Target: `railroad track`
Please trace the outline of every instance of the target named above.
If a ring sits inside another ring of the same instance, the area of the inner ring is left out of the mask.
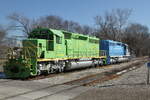
[[[53,85],[42,88],[29,91],[21,93],[14,95],[3,98],[0,99],[1,100],[9,99],[15,97],[27,94],[34,92],[43,90],[57,86],[59,86],[59,84],[55,84],[57,85]]]
[[[68,91],[74,89],[78,87],[82,87],[80,86],[70,86],[66,85],[64,86],[64,85],[60,84],[56,84],[54,85],[49,86],[42,88],[33,90],[25,92],[10,96],[6,97],[0,99],[1,100],[13,99],[13,98],[25,95],[32,93],[34,93],[40,91],[49,90],[57,88],[56,90],[56,91],[47,95],[46,95],[39,97],[35,97],[34,100],[39,100],[47,97],[52,96],[56,94],[57,94]],[[64,87],[64,88],[57,89],[59,88],[57,87],[59,87],[63,86],[61,87],[65,86]]]
[[[0,80],[0,85],[2,83],[11,82],[14,80]]]
[[[100,83],[113,79],[118,77],[125,73],[130,71],[133,70],[137,69],[138,68],[142,66],[140,65],[142,65],[148,60],[143,60],[143,61],[136,63],[134,63],[125,67],[117,69],[113,69],[113,70],[100,73],[92,75],[87,76],[79,79],[64,83],[64,84],[71,85],[87,86],[93,86]]]
[[[56,77],[54,76],[68,75],[72,73],[80,72],[86,70],[93,69],[106,68],[111,68],[111,65],[106,65],[104,66],[90,67],[91,68],[82,69],[78,69],[65,72],[59,73],[55,73],[46,75],[42,75],[33,77],[29,77],[29,78],[23,80],[37,80],[47,78]],[[130,61],[140,60],[142,58],[137,58]],[[116,65],[118,64],[114,64],[112,65]]]
[[[30,77],[26,79],[21,79],[26,81],[30,80],[30,81],[34,80],[38,80],[47,78],[56,77],[54,76],[68,75],[74,73],[83,71],[91,69],[95,69],[104,68],[111,68],[111,66],[110,65],[106,65],[104,66],[90,67],[91,68],[82,69],[78,69],[70,71],[59,73],[55,73],[46,75],[42,75],[33,77]]]
[[[9,96],[1,99],[0,100],[9,99],[16,98],[14,97],[19,97],[23,95],[27,95],[31,93],[35,93],[39,91],[44,91],[54,89],[52,90],[56,90],[55,91],[51,93],[51,92],[48,94],[46,94],[43,96],[36,97],[35,100],[38,100],[53,96],[60,93],[61,95],[61,93],[75,89],[79,87],[79,88],[85,86],[93,86],[100,83],[116,78],[129,71],[134,70],[138,68],[146,62],[148,60],[144,59],[146,60],[141,60],[138,62],[133,63],[127,66],[117,69],[113,69],[113,70],[100,73],[83,77],[82,78],[67,82],[61,84],[57,84],[48,86],[46,86],[43,88],[41,88],[25,92],[16,94],[16,95]],[[64,88],[60,88],[61,86],[65,86]],[[53,76],[52,74],[51,78]]]
[[[104,66],[92,67],[84,69],[78,69],[64,72],[60,73],[55,73],[46,75],[42,75],[33,77],[30,77],[26,79],[22,79],[26,81],[28,80],[33,81],[31,80],[36,80],[48,78],[55,77],[55,76],[68,75],[72,73],[80,72],[86,70],[93,68],[105,68],[103,67],[107,68],[111,67],[108,65],[106,66]]]
[[[34,76],[36,77],[30,77],[26,79],[21,79],[25,81],[31,80],[29,81],[36,80],[47,78],[56,77],[54,76],[68,75],[72,73],[80,72],[85,70],[92,69],[106,68],[111,68],[111,66],[110,65],[106,65],[104,66],[100,66],[94,67],[83,69],[75,70],[61,73],[57,73],[46,75]],[[131,62],[137,60],[139,60],[140,62],[141,58],[137,58],[130,61]],[[148,59],[145,57],[143,58],[141,59]],[[115,65],[117,65],[116,63]],[[2,73],[1,71],[0,73]],[[16,80],[15,78],[14,80]],[[17,80],[18,80],[18,79],[17,78]]]

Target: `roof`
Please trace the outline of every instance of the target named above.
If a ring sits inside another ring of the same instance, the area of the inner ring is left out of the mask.
[[[59,30],[47,28],[37,28],[33,30],[34,33],[34,30],[36,34],[36,31],[43,30],[48,32],[48,34],[53,34],[58,36],[61,37],[64,35],[62,34],[70,34],[73,36],[71,37],[77,38],[81,37],[86,38],[97,40],[98,40],[100,39],[93,36],[86,35],[77,33],[70,32],[62,30]],[[44,32],[43,31],[43,33],[44,33]]]
[[[63,34],[62,31],[53,29],[49,29],[52,33],[60,37],[62,37]]]
[[[98,40],[100,39],[98,38],[97,38],[94,36],[92,36],[81,34],[73,32],[70,32],[62,30],[63,33],[67,34],[71,34],[73,36],[71,37],[77,38],[82,37],[91,39]]]
[[[129,46],[126,44],[118,41],[110,40],[104,40],[102,41],[106,41],[110,43],[119,44]]]

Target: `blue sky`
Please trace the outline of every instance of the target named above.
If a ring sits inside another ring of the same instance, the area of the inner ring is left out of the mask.
[[[63,18],[68,20],[72,20],[80,23],[80,24],[93,26],[94,24],[94,16],[98,15],[102,15],[106,12],[104,11],[110,11],[113,9],[119,8],[126,9],[124,8],[132,9],[133,11],[131,16],[130,19],[133,22],[137,22],[146,25],[150,28],[150,12],[149,14],[150,6],[150,0],[0,0],[0,24],[6,24],[8,23],[8,19],[5,17],[14,12],[20,13],[30,18],[38,18],[42,16],[49,15],[57,15]]]

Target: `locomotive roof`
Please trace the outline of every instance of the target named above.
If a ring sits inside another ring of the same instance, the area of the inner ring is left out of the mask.
[[[104,40],[102,41],[107,41],[107,42],[115,44],[126,45],[127,47],[127,44],[117,41],[111,40]]]
[[[90,36],[77,33],[70,32],[62,30],[59,30],[47,28],[37,28],[35,29],[30,33],[34,33],[32,34],[33,36],[35,32],[37,34],[35,35],[40,34],[53,34],[58,36],[61,37],[64,35],[62,34],[68,34],[72,35],[72,37],[76,38],[81,37],[93,39],[98,40],[100,39],[92,36]],[[43,32],[42,33],[42,31],[43,31]]]
[[[64,35],[63,34],[61,31],[53,29],[45,28],[38,28],[34,29],[31,33],[35,34],[33,33],[40,34],[54,34],[60,36]]]

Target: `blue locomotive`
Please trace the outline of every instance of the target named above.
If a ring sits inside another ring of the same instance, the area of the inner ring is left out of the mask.
[[[106,62],[107,64],[111,64],[121,62],[128,61],[130,57],[130,53],[128,47],[128,45],[124,43],[116,41],[110,40],[101,40],[99,44],[100,44],[100,50],[105,50],[106,52],[107,59]]]

